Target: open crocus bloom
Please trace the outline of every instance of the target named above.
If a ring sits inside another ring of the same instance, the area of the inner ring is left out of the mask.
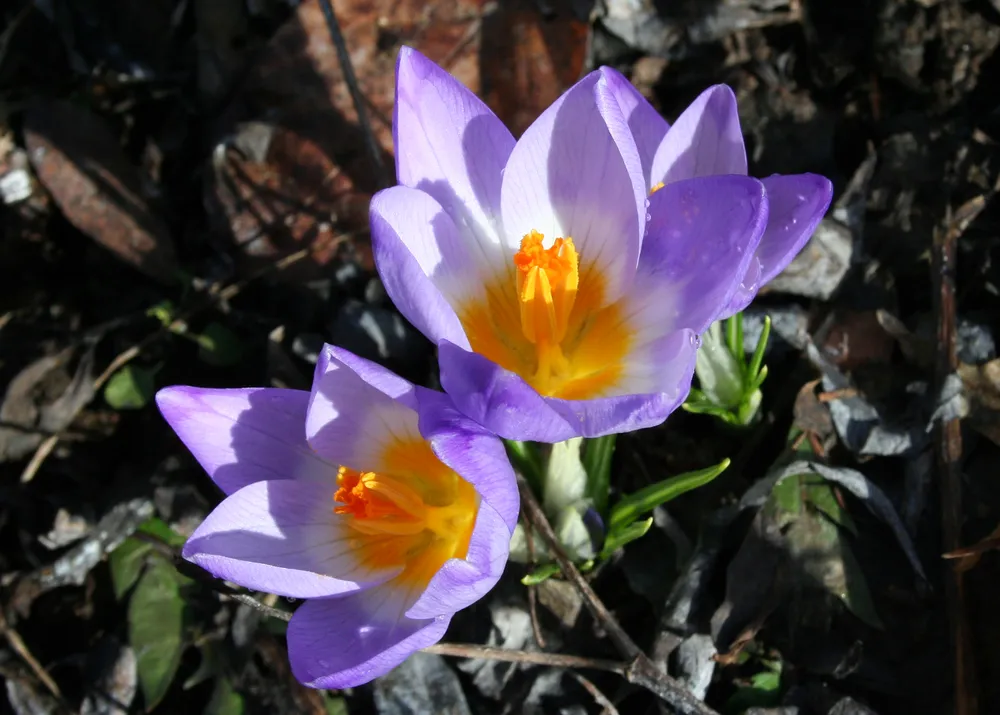
[[[221,390],[173,387],[160,391],[156,400],[165,418],[228,497],[202,523],[183,548],[183,556],[217,576],[252,589],[308,600],[292,616],[287,633],[290,660],[295,676],[306,685],[327,689],[359,685],[389,671],[412,653],[441,639],[454,613],[479,599],[497,582],[507,560],[510,537],[517,520],[518,498],[515,478],[500,440],[459,414],[445,394],[416,387],[381,367],[327,345],[318,364],[312,392],[265,388]]]
[[[659,424],[683,401],[690,387],[699,334],[729,305],[750,265],[767,220],[767,201],[762,183],[744,176],[717,176],[678,181],[650,195],[636,143],[612,84],[622,77],[605,67],[588,75],[548,108],[518,141],[474,94],[416,51],[404,47],[398,59],[394,131],[398,185],[379,193],[371,203],[373,254],[386,289],[403,315],[438,345],[442,384],[460,410],[503,438],[552,442],[621,432]]]
[[[645,189],[655,192],[672,183],[698,177],[733,174],[747,175],[747,159],[735,95],[727,85],[716,85],[702,92],[671,126],[656,111],[626,78],[617,73],[609,73],[609,86],[627,120],[638,149]],[[767,192],[769,207],[768,225],[738,289],[718,318],[724,319],[746,308],[762,286],[781,272],[800,251],[829,207],[832,197],[832,183],[823,176],[807,173],[796,175],[774,175],[762,180]]]

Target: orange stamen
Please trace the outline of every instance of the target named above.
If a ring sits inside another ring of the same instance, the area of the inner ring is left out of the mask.
[[[557,237],[548,249],[543,246],[544,235],[533,230],[522,238],[520,249],[514,256],[521,329],[526,339],[535,345],[537,357],[536,382],[547,383],[554,374],[565,371],[568,363],[562,353],[561,344],[566,335],[567,327],[579,286],[579,257],[571,237]]]

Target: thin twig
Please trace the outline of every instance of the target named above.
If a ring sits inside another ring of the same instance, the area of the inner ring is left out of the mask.
[[[614,704],[588,679],[575,671],[571,671],[571,675],[589,692],[594,699],[603,709],[601,715],[620,715]]]
[[[24,469],[19,480],[22,484],[30,482],[34,477],[44,462],[54,449],[60,438],[60,434],[52,434],[47,437],[40,443],[31,459]]]
[[[422,649],[426,652],[445,656],[472,659],[480,659],[545,666],[557,668],[576,668],[598,670],[624,675],[628,664],[614,661],[553,653],[515,650],[473,644],[439,643]]]
[[[537,584],[527,585],[530,621],[535,641],[540,649],[544,650],[548,647],[541,628],[537,610],[538,597]],[[534,537],[530,522],[525,519],[524,524],[526,543],[530,565],[534,568],[537,563],[534,541]]]
[[[518,479],[523,514],[545,541],[564,575],[580,592],[586,605],[595,619],[605,631],[623,657],[630,661],[624,672],[627,681],[652,691],[682,715],[717,715],[717,713],[698,699],[678,681],[656,667],[624,630],[596,594],[565,552],[545,514],[526,480],[519,474]]]
[[[621,654],[630,661],[642,652],[628,634],[621,627],[580,573],[566,553],[526,480],[519,476],[518,479],[524,516],[545,541],[553,555],[563,574],[580,592],[588,608],[598,622],[605,630]]]
[[[51,694],[58,699],[62,697],[59,687],[48,673],[32,654],[17,631],[9,625],[4,614],[0,608],[0,629],[11,648],[23,660]]]
[[[937,315],[937,348],[935,380],[939,390],[948,377],[958,369],[956,345],[957,311],[955,292],[956,249],[959,237],[986,206],[986,197],[979,196],[964,204],[954,214],[948,211],[944,227],[936,230],[934,236],[932,271],[935,311]],[[944,550],[950,553],[962,546],[961,532],[962,510],[961,477],[962,438],[959,418],[942,420],[936,431],[936,450],[940,473],[940,492]],[[975,715],[978,711],[978,693],[972,647],[972,635],[965,608],[964,571],[953,567],[947,575],[946,588],[949,615],[955,652],[955,715]]]
[[[228,595],[229,598],[251,607],[265,615],[287,622],[291,620],[293,613],[269,606],[263,603],[249,594],[233,593]]]
[[[379,188],[384,188],[389,185],[381,150],[366,114],[365,101],[360,89],[350,56],[333,7],[330,0],[320,0],[320,2],[332,41],[336,49],[343,76],[351,94],[358,120],[365,138],[365,143],[371,159],[375,173],[375,177]]]

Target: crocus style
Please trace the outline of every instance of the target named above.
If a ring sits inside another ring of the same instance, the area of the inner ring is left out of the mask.
[[[671,127],[625,77],[609,72],[609,87],[627,120],[638,149],[646,191],[655,192],[672,183],[698,177],[733,174],[747,175],[747,159],[735,95],[727,85],[716,85],[702,92]],[[717,317],[722,320],[746,308],[762,286],[780,273],[800,251],[829,207],[832,197],[832,183],[823,176],[808,173],[795,175],[774,175],[763,180],[769,203],[769,216],[767,226],[748,268],[730,302]]]
[[[357,686],[389,671],[412,653],[441,639],[454,613],[479,599],[495,584],[503,570],[519,506],[515,478],[500,440],[459,414],[445,394],[416,387],[383,368],[327,345],[318,363],[312,392],[267,388],[221,390],[173,387],[160,391],[156,400],[165,418],[227,497],[202,523],[183,548],[183,556],[217,576],[253,589],[306,600],[294,613],[286,634],[293,673],[303,684],[324,689]]]
[[[622,77],[606,67],[587,75],[548,108],[518,141],[474,94],[416,51],[404,47],[399,56],[393,130],[399,184],[376,195],[370,205],[373,249],[380,276],[398,309],[438,346],[442,385],[461,411],[503,438],[553,442],[620,432],[659,424],[683,401],[690,387],[699,334],[729,305],[752,261],[768,218],[764,185],[746,176],[711,176],[674,182],[650,196],[638,146],[613,86]]]

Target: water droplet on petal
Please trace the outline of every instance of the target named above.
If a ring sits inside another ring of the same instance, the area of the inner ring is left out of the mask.
[[[651,221],[651,215],[650,213],[646,213],[645,218],[645,220],[647,223]]]

